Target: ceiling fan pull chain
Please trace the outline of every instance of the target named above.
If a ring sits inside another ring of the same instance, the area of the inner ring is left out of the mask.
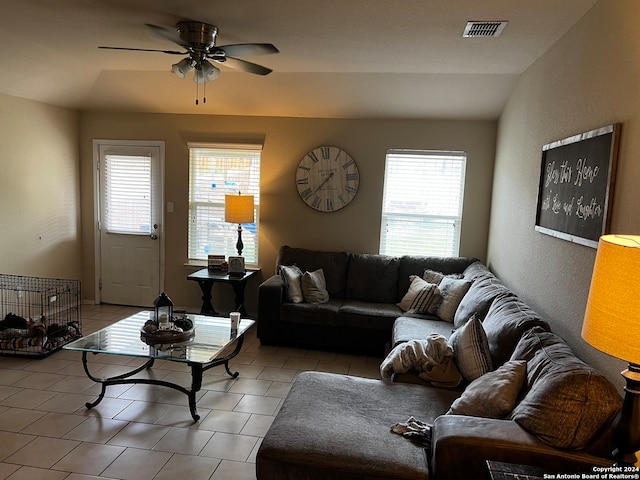
[[[203,104],[206,103],[206,83],[203,83]]]
[[[199,86],[197,80],[196,83],[196,97],[195,104],[198,105],[199,103]]]

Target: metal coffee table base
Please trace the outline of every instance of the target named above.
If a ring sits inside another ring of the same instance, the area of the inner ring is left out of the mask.
[[[227,356],[216,359],[207,364],[192,362],[186,363],[190,366],[192,380],[190,389],[174,383],[156,379],[134,378],[129,378],[140,372],[153,366],[155,359],[151,358],[143,365],[127,373],[112,377],[106,378],[99,378],[92,375],[88,369],[87,354],[91,352],[83,351],[82,356],[83,367],[86,374],[93,381],[101,384],[101,392],[98,397],[94,402],[88,402],[84,405],[89,409],[98,405],[104,398],[106,391],[106,387],[111,385],[132,384],[147,384],[165,386],[179,391],[187,395],[189,403],[190,412],[195,423],[199,420],[201,416],[197,413],[196,404],[196,393],[201,389],[202,383],[203,373],[209,369],[220,365],[224,365],[228,375],[235,379],[239,376],[239,372],[232,372],[229,368],[229,361],[233,358],[238,355],[242,346],[244,337],[242,335],[236,343],[235,349]]]

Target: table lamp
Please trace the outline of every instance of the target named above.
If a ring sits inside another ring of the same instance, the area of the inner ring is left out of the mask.
[[[615,446],[613,453],[616,464],[621,466],[634,465],[637,461],[635,453],[640,449],[640,236],[622,235],[605,235],[600,238],[590,288],[582,330],[582,338],[598,350],[628,362],[628,368],[621,373],[626,381],[625,394],[622,409],[612,426],[613,439]]]
[[[231,194],[225,194],[225,222],[238,224],[237,233],[238,231],[238,239],[236,245],[239,257],[242,253],[243,245],[241,234],[242,230],[241,223],[254,223],[254,195],[243,195],[239,192],[237,195]]]

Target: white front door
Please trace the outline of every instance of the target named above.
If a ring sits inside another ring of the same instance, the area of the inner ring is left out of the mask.
[[[163,286],[161,281],[162,207],[162,172],[164,147],[163,142],[119,142],[94,140],[99,195],[97,199],[99,203],[97,245],[97,295],[100,303],[151,307]]]

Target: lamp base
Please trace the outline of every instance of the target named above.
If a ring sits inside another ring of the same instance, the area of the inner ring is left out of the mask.
[[[241,235],[242,229],[241,224],[238,224],[237,233],[238,231],[238,239],[236,244],[236,248],[238,253],[238,256],[241,256],[244,245],[243,244]]]
[[[640,365],[629,363],[628,369],[620,373],[626,379],[625,395],[621,411],[612,426],[613,440],[616,447],[613,452],[613,457],[617,466],[633,466],[637,461],[635,452],[640,450]]]

